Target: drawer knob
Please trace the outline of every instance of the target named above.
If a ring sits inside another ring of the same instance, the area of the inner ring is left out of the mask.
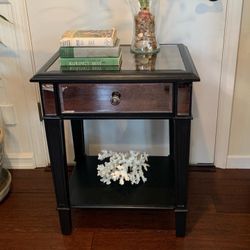
[[[120,101],[121,95],[118,91],[114,91],[116,92],[113,92],[110,100],[111,104],[115,106],[119,105],[119,104],[121,100]]]

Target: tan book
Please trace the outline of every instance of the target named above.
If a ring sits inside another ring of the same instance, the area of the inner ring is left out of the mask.
[[[70,30],[65,32],[60,40],[60,46],[63,47],[76,47],[80,46],[84,47],[85,46],[89,46],[93,47],[98,46],[111,47],[115,45],[117,37],[117,32],[115,28],[111,28],[113,29],[103,30]]]

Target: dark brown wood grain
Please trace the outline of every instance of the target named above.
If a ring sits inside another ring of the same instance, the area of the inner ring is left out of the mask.
[[[63,90],[62,97],[62,112],[66,113],[71,112],[81,113],[90,112],[168,112],[172,112],[172,105],[171,84],[164,84],[158,83],[160,84],[74,84],[62,85]],[[111,101],[113,93],[119,93],[120,104],[116,105],[112,105]]]
[[[65,84],[60,87],[62,94],[60,95],[61,101],[61,107],[62,113],[79,113],[110,112],[163,112],[170,113],[173,111],[172,106],[172,84],[164,84],[158,83],[160,84]],[[189,115],[190,111],[190,85],[180,85],[178,88],[177,115]],[[42,96],[44,105],[44,113],[47,115],[56,115],[55,98],[53,91],[43,90]],[[112,92],[120,92],[120,103],[116,106],[111,104]]]
[[[226,250],[249,249],[250,243],[250,170],[223,170],[217,169],[213,172],[189,172],[189,208],[187,228],[187,234],[185,238],[175,238],[175,228],[172,211],[130,210],[91,209],[73,210],[73,218],[74,230],[71,236],[63,236],[60,231],[51,175],[50,171],[38,170],[12,170],[13,179],[11,192],[8,196],[0,205],[0,249],[7,250],[45,250],[49,249],[58,250],[72,249],[87,250],[138,250],[201,249],[217,249]]]

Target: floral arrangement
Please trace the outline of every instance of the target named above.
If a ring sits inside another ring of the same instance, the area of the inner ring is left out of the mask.
[[[119,182],[120,185],[124,185],[125,181],[129,182],[133,185],[138,184],[141,180],[146,183],[147,179],[144,175],[144,171],[148,171],[147,170],[149,166],[146,162],[148,159],[148,153],[142,153],[134,151],[130,151],[126,153],[116,152],[104,150],[98,154],[98,160],[102,161],[109,158],[109,162],[104,162],[104,164],[98,165],[97,170],[97,175],[101,177],[100,181],[108,185],[110,185],[112,181],[115,182]]]

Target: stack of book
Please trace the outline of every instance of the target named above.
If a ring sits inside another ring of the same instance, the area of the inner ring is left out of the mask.
[[[88,30],[66,31],[63,35],[60,41],[60,48],[59,52],[60,56],[60,65],[62,71],[71,71],[102,70],[120,70],[122,59],[121,51],[120,46],[120,42],[117,36],[117,30],[114,28],[106,30]]]

